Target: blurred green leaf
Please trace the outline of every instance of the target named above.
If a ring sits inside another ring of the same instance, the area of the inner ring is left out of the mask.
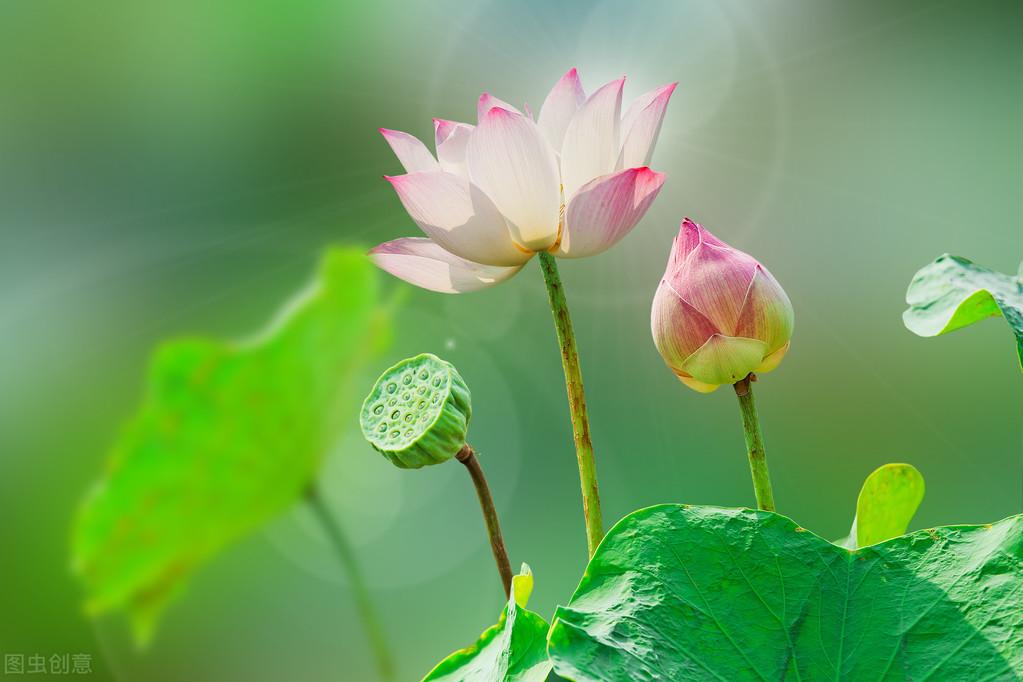
[[[992,316],[1002,315],[1016,336],[1019,360],[1023,371],[1023,279],[1023,264],[1019,276],[1007,275],[979,266],[964,258],[945,254],[916,273],[907,291],[906,300],[910,307],[903,314],[904,325],[919,336],[932,337],[956,330]]]
[[[924,479],[918,470],[911,465],[902,463],[891,463],[879,467],[867,477],[858,496],[856,512],[851,531],[845,542],[839,544],[851,549],[873,545],[905,533],[925,494]]]
[[[171,341],[158,349],[151,362],[143,405],[116,440],[106,472],[79,509],[73,536],[74,567],[86,586],[86,610],[94,614],[125,607],[131,614],[137,641],[146,642],[163,608],[181,591],[193,571],[229,543],[254,530],[297,500],[315,477],[323,455],[342,430],[356,427],[355,373],[385,344],[388,326],[387,313],[380,305],[376,270],[359,251],[335,248],[325,255],[314,284],[290,303],[264,332],[247,342],[227,343],[200,338]]]
[[[455,652],[443,660],[424,678],[422,682],[545,682],[552,669],[546,653],[546,637],[549,627],[543,618],[525,608],[533,587],[533,579],[528,565],[523,564],[521,571],[513,580],[513,592],[496,625],[486,629],[472,646]]]
[[[549,652],[557,674],[577,682],[616,680],[925,680],[1015,680],[1023,670],[1023,515],[985,526],[953,526],[924,530],[861,549],[848,551],[804,530],[783,516],[763,511],[662,504],[635,512],[618,523],[601,543],[568,606],[557,610],[549,638]]]

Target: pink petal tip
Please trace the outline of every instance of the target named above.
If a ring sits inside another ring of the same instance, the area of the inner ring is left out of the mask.
[[[489,117],[512,117],[517,115],[513,112],[498,106],[494,106],[487,111],[486,116]]]
[[[433,118],[432,120],[434,125],[435,133],[439,138],[446,138],[457,124],[454,122],[449,120],[438,118]]]

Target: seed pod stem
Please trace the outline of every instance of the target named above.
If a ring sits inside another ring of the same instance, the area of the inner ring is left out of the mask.
[[[757,506],[760,510],[775,511],[775,506],[761,430],[751,383],[756,380],[756,375],[752,373],[733,385],[739,402],[739,403]]]
[[[469,445],[465,444],[454,457],[467,468],[475,486],[490,541],[492,551],[503,586],[506,599],[510,596],[513,574],[505,546],[497,514],[487,481],[474,451]]]

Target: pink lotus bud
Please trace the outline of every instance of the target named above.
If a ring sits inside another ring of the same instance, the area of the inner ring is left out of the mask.
[[[794,322],[794,313],[788,296],[767,269],[751,256],[720,241],[701,226],[686,218],[673,245],[666,271],[655,294],[651,316],[652,334],[656,346],[668,366],[684,384],[700,392],[711,392],[723,384],[734,384],[753,372],[766,372],[776,368],[788,349]]]

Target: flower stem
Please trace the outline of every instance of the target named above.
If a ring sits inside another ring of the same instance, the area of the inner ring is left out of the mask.
[[[392,681],[396,679],[394,663],[382,628],[354,550],[342,530],[333,517],[322,496],[315,488],[311,488],[307,495],[307,500],[342,565],[347,572],[358,610],[376,661],[377,669],[382,680]]]
[[[752,389],[752,382],[757,379],[753,373],[733,385],[739,401],[752,479],[758,508],[762,510],[775,511],[772,487],[770,481],[762,434]]]
[[[467,469],[475,486],[490,541],[492,551],[505,594],[506,600],[510,595],[513,575],[499,523],[498,517],[486,479],[474,451],[469,445],[465,444],[455,456]]]
[[[603,536],[602,518],[595,462],[585,400],[583,382],[574,333],[563,287],[554,257],[546,252],[539,252],[539,259],[547,290],[561,352],[579,471],[589,556],[592,557]]]

